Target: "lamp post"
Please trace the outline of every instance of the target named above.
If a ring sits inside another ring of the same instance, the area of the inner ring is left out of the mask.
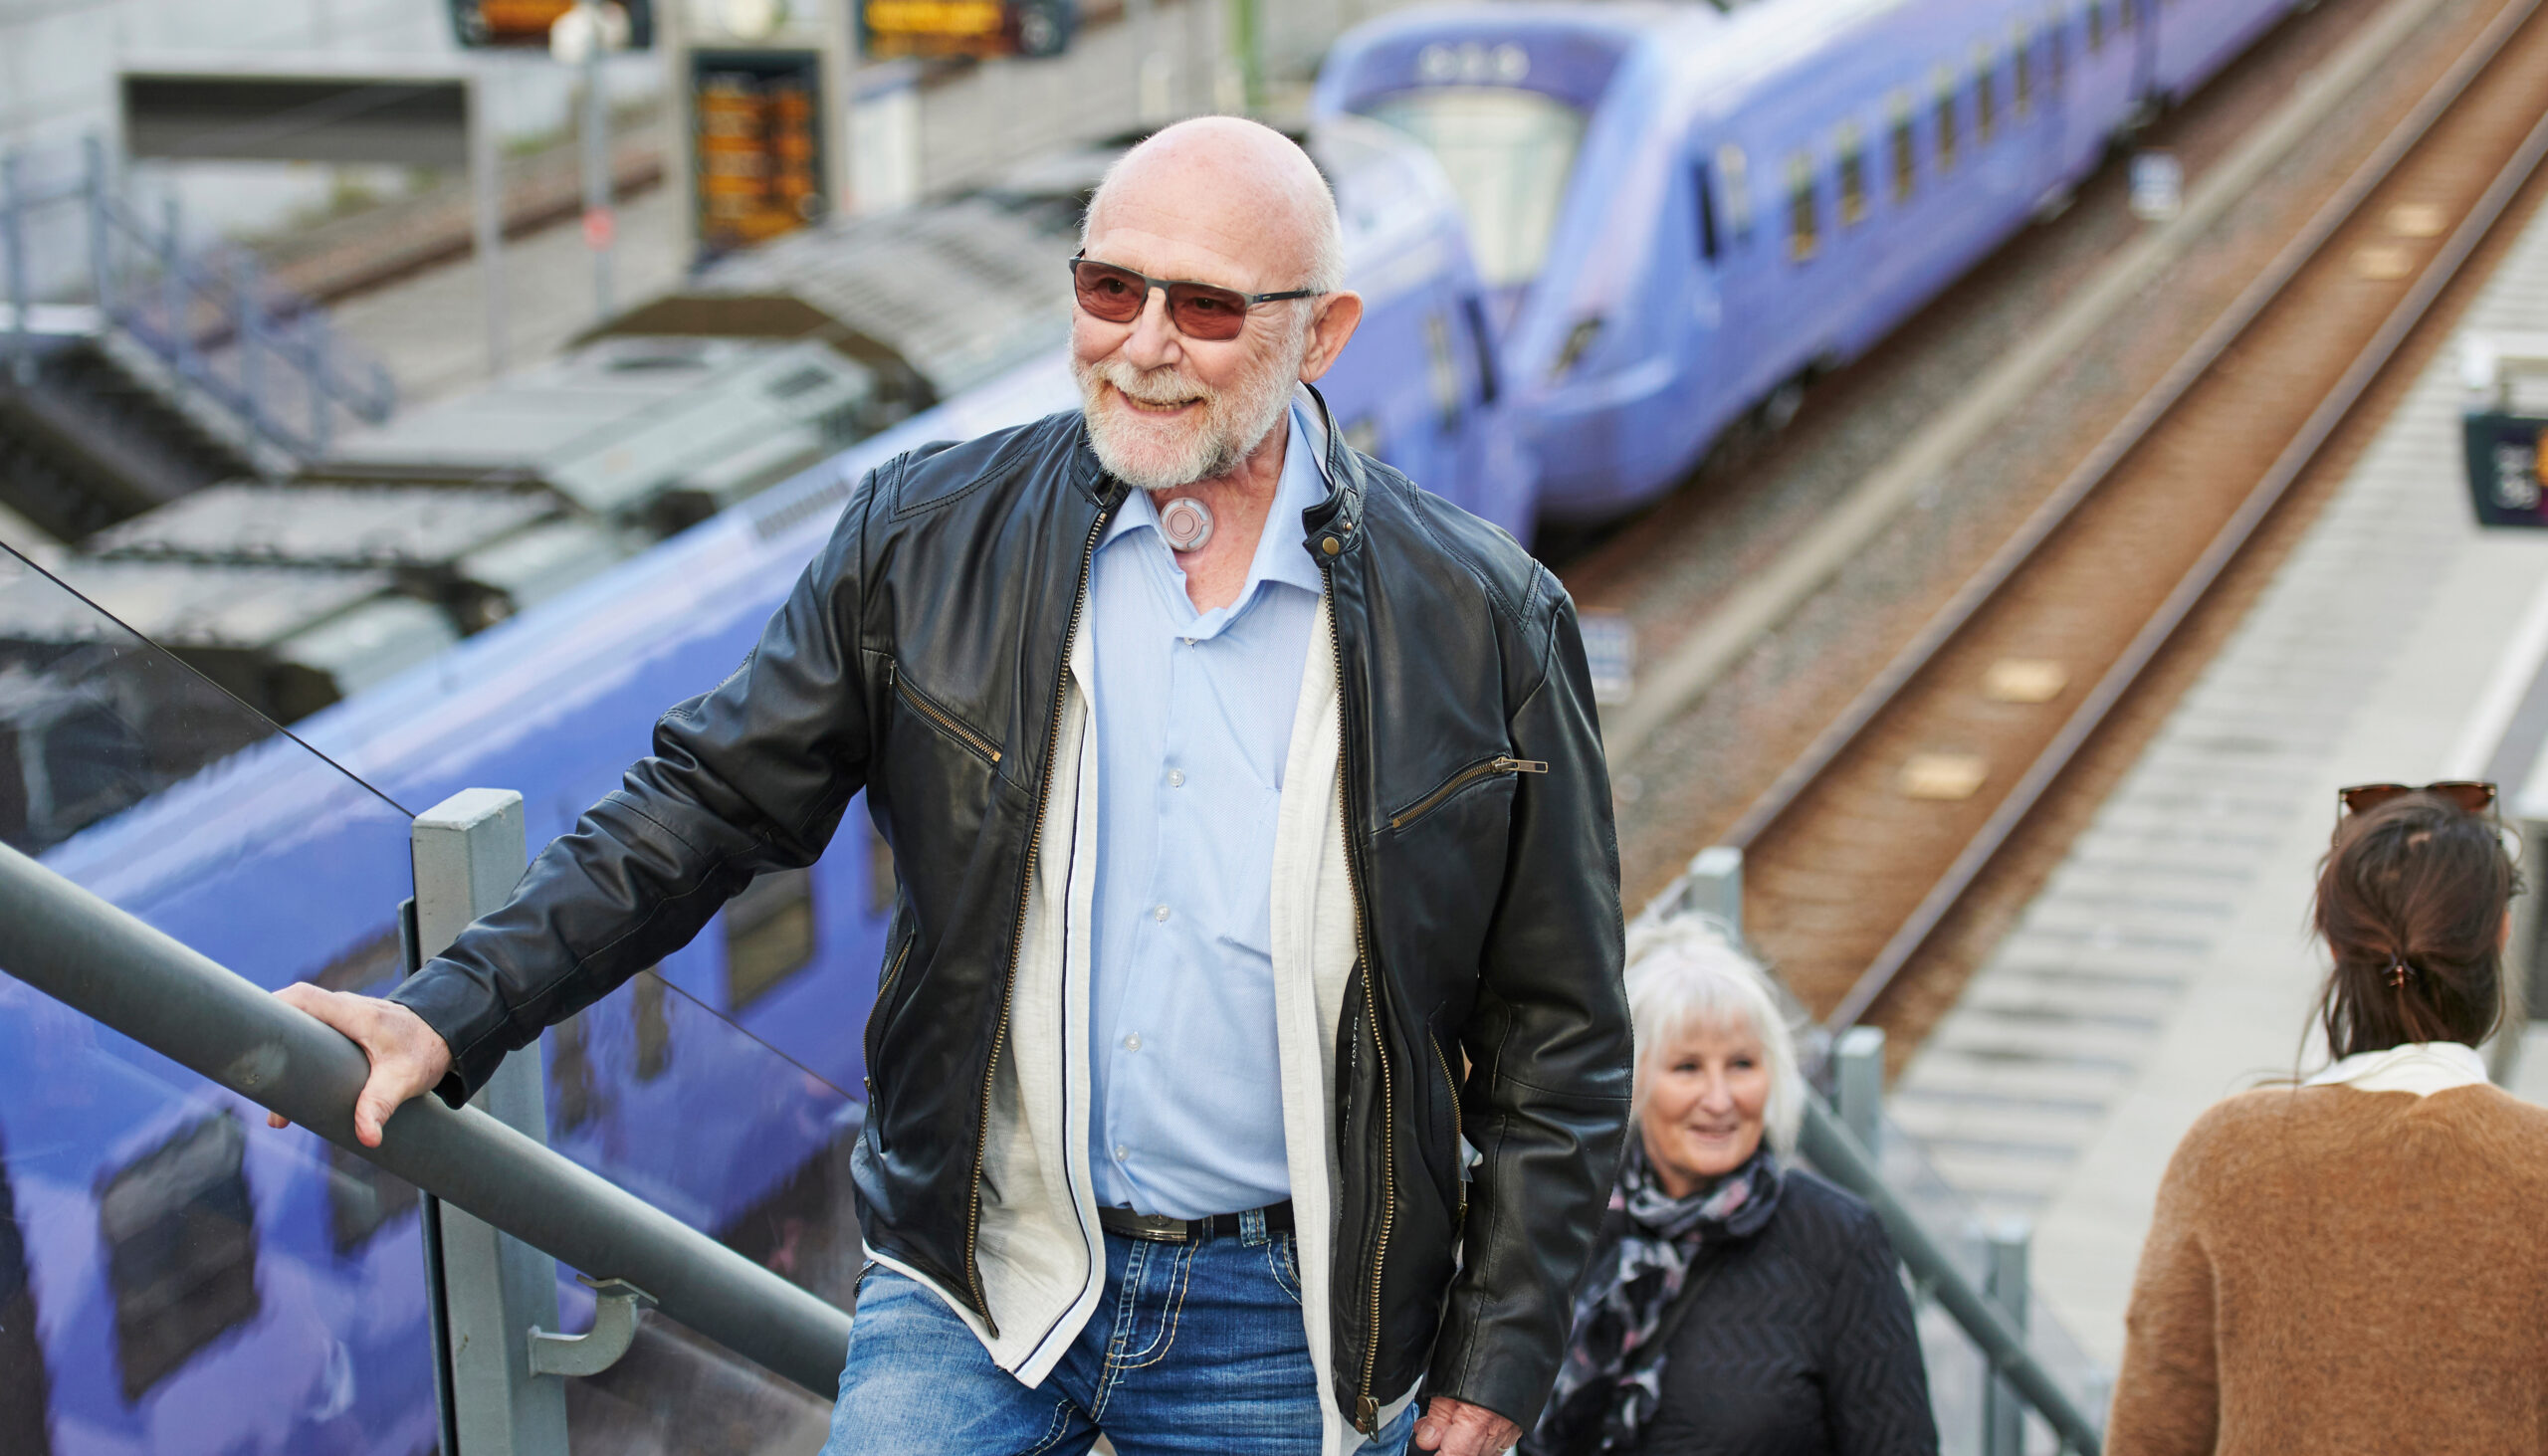
[[[612,205],[609,116],[603,62],[608,54],[627,49],[633,28],[625,8],[605,0],[579,0],[551,25],[548,39],[551,56],[563,65],[578,67],[582,73],[581,161],[584,239],[593,256],[596,319],[606,319],[612,312],[612,253],[615,237],[615,215]]]

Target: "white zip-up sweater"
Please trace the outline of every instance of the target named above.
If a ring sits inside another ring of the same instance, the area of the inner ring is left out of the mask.
[[[920,1271],[872,1250],[869,1256],[933,1289],[975,1334],[996,1363],[1030,1386],[1044,1380],[1096,1310],[1104,1291],[1105,1260],[1088,1154],[1091,1076],[1089,1026],[1097,805],[1093,655],[1085,630],[1073,632],[1066,689],[1010,1001],[1007,1039],[995,1070],[983,1172],[977,1250],[984,1295],[998,1325],[997,1335]],[[1330,1307],[1336,1167],[1330,1088],[1335,1087],[1335,1037],[1356,955],[1355,903],[1344,838],[1340,680],[1329,601],[1323,599],[1311,634],[1278,814],[1270,905],[1282,1105],[1302,1282],[1302,1312],[1324,1419],[1323,1453],[1348,1456],[1363,1440],[1333,1400]],[[1381,1425],[1398,1415],[1412,1390],[1382,1397]]]

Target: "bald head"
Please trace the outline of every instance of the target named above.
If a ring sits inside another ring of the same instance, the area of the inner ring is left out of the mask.
[[[1121,234],[1244,270],[1246,278],[1193,277],[1254,293],[1306,288],[1328,293],[1343,286],[1341,227],[1332,193],[1308,154],[1283,134],[1254,121],[1228,115],[1191,118],[1163,129],[1119,158],[1097,189],[1084,222],[1082,244],[1092,256],[1105,256],[1110,235]]]

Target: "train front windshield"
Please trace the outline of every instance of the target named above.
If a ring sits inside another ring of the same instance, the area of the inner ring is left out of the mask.
[[[1383,97],[1369,104],[1367,114],[1416,138],[1436,156],[1460,200],[1481,275],[1489,287],[1499,289],[1530,283],[1544,263],[1586,125],[1585,112],[1545,94],[1505,86],[1428,87]]]

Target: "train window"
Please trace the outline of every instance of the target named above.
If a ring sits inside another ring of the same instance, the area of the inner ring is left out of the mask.
[[[2032,38],[2025,24],[2021,21],[2016,24],[2012,51],[2013,67],[2013,109],[2016,116],[2022,118],[2031,113],[2033,96],[2032,77]]]
[[[662,977],[658,966],[642,972],[635,978],[632,996],[632,1014],[635,1038],[635,1075],[640,1084],[660,1079],[669,1068],[671,1045],[667,984]]]
[[[259,1314],[253,1198],[244,1176],[245,1132],[236,1117],[220,1112],[188,1126],[108,1178],[99,1194],[99,1219],[114,1313],[114,1336],[124,1399],[134,1401],[216,1340]]]
[[[1696,207],[1696,223],[1699,252],[1704,261],[1714,264],[1721,256],[1713,191],[1708,167],[1702,163],[1692,169],[1692,176]]]
[[[870,816],[863,820],[867,850],[867,910],[872,917],[881,917],[892,912],[899,899],[899,880],[892,849]]]
[[[1491,288],[1526,283],[1541,272],[1587,123],[1584,111],[1543,94],[1505,86],[1434,86],[1384,97],[1367,113],[1422,142],[1442,165],[1467,218],[1481,276]]]
[[[1958,148],[1958,103],[1956,79],[1952,71],[1942,65],[1936,73],[1934,113],[1935,117],[1937,168],[1941,176],[1951,173],[1956,163]]]
[[[2068,30],[2061,12],[2057,6],[2047,14],[2044,36],[2046,93],[2057,97],[2065,86],[2068,43]]]
[[[786,870],[763,874],[724,909],[729,1009],[739,1013],[810,963],[815,946],[815,922],[811,875],[806,870]]]
[[[1725,218],[1732,244],[1738,247],[1748,244],[1752,230],[1752,201],[1748,179],[1748,158],[1741,147],[1730,142],[1719,145],[1716,152],[1716,173],[1725,201]]]
[[[1898,203],[1907,201],[1913,194],[1916,182],[1916,167],[1911,96],[1903,91],[1891,99],[1887,150],[1893,200]]]
[[[1800,153],[1791,159],[1789,170],[1791,237],[1791,258],[1800,262],[1810,260],[1818,251],[1818,223],[1813,170],[1809,156]]]
[[[589,1026],[582,1011],[555,1024],[548,1036],[549,1121],[554,1134],[571,1134],[595,1121],[603,1107],[592,1065]]]
[[[309,978],[323,989],[378,994],[404,975],[406,967],[400,928],[394,924],[336,956]]]
[[[2119,37],[2129,34],[2133,29],[2137,21],[2137,9],[2139,0],[2115,0],[2114,33]]]
[[[419,1206],[418,1190],[411,1184],[331,1143],[327,1146],[330,1228],[332,1247],[339,1258],[353,1253],[393,1218]]]
[[[1975,131],[1977,144],[1986,144],[1993,138],[1997,123],[1996,70],[1997,58],[1993,49],[1987,42],[1977,46],[1974,67],[1975,101]]]
[[[1476,361],[1479,383],[1479,401],[1481,405],[1494,405],[1499,392],[1493,337],[1486,320],[1483,301],[1475,292],[1462,297],[1462,313]]]
[[[2091,56],[2101,54],[2105,41],[2106,21],[2104,0],[2086,0],[2084,7],[2084,21],[2088,50]]]
[[[1868,193],[1862,133],[1854,123],[1843,123],[1835,138],[1837,163],[1839,218],[1844,226],[1856,225],[1864,220],[1868,211]]]
[[[1448,317],[1438,310],[1426,314],[1423,325],[1427,351],[1428,380],[1440,428],[1447,432],[1456,428],[1461,412],[1463,385]]]
[[[42,1341],[38,1337],[38,1311],[25,1256],[25,1240],[7,1169],[5,1146],[0,1146],[0,1451],[41,1456],[52,1449],[47,1431],[50,1400]]]

